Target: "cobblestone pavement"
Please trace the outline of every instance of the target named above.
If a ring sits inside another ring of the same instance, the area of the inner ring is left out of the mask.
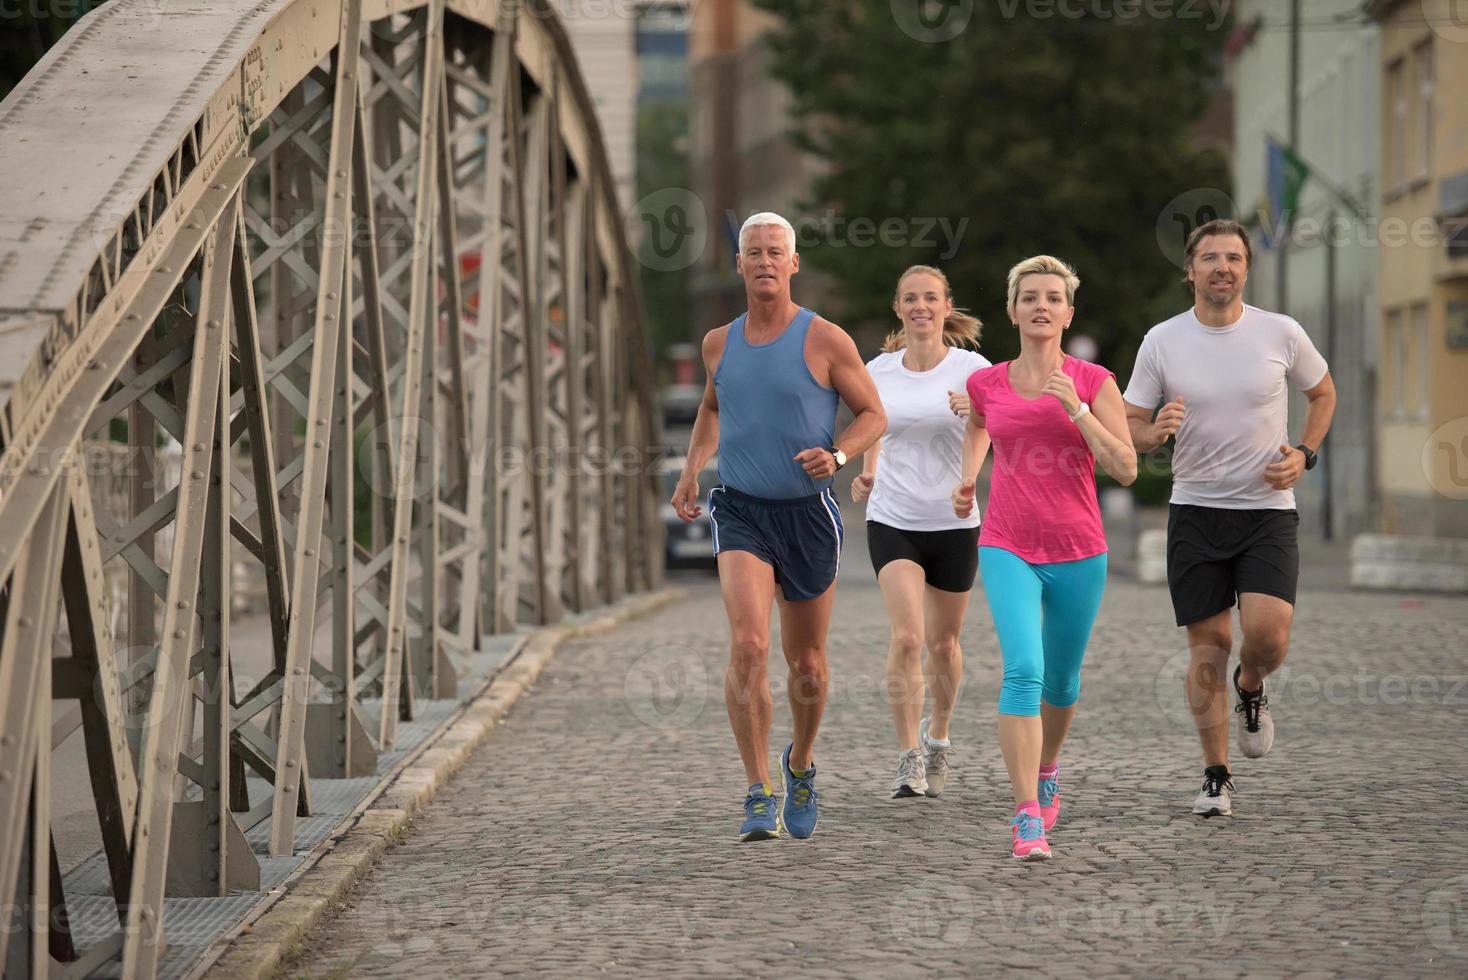
[[[1181,694],[1182,644],[1163,590],[1112,579],[1087,659],[1080,714],[1062,759],[1066,809],[1051,839],[1055,861],[1022,866],[1008,857],[1009,794],[993,729],[1000,661],[982,596],[976,591],[963,638],[968,676],[955,723],[956,773],[942,799],[888,800],[897,751],[880,685],[886,640],[884,612],[856,532],[850,536],[830,642],[834,690],[816,753],[822,818],[813,840],[736,844],[744,780],[721,701],[727,630],[715,581],[694,575],[688,599],[605,636],[564,645],[538,684],[339,912],[313,933],[291,975],[466,977],[517,974],[896,976],[934,975],[1199,976],[1468,976],[1468,752],[1468,600],[1338,592],[1305,593],[1286,670],[1271,683],[1278,738],[1267,759],[1235,761],[1235,817],[1205,821],[1188,814],[1202,765]],[[789,737],[782,664],[777,673],[773,756]]]

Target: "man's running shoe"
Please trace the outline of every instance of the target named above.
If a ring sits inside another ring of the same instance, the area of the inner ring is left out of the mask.
[[[789,762],[793,743],[784,750],[781,756],[781,764],[784,786],[784,795],[781,817],[785,830],[793,837],[799,839],[809,838],[814,833],[817,822],[817,795],[814,785],[816,770],[813,761],[810,768],[799,774],[791,770]]]
[[[1242,666],[1238,666],[1233,674],[1233,685],[1240,699],[1234,711],[1242,716],[1242,723],[1238,730],[1238,745],[1243,755],[1250,758],[1264,757],[1270,750],[1274,737],[1274,726],[1270,713],[1264,683],[1262,679],[1259,691],[1252,694],[1247,693],[1238,685]]]
[[[1205,768],[1202,790],[1193,805],[1193,813],[1204,817],[1217,816],[1228,816],[1232,813],[1230,792],[1233,788],[1230,771],[1226,765],[1216,765]]]
[[[740,840],[744,842],[775,839],[780,836],[777,820],[777,802],[769,784],[753,784],[749,789],[744,801],[746,817],[740,829]]]
[[[897,772],[892,785],[892,798],[906,798],[922,796],[928,791],[928,782],[925,775],[925,763],[922,749],[916,748],[905,751],[900,757]]]
[[[1045,836],[1042,818],[1036,813],[1021,811],[1015,815],[1012,821],[1012,854],[1015,859],[1027,861],[1046,860],[1051,857],[1051,851]]]
[[[1057,774],[1048,777],[1040,776],[1037,786],[1038,791],[1037,795],[1043,822],[1043,828],[1047,831],[1053,828],[1057,820],[1060,807],[1060,794]]]
[[[925,717],[920,724],[919,735],[920,746],[924,754],[925,776],[927,782],[926,795],[930,797],[938,797],[945,788],[952,750],[951,746],[939,746],[931,744],[928,735],[931,719]]]

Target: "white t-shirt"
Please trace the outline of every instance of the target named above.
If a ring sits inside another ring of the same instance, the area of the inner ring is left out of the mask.
[[[1143,341],[1123,400],[1132,405],[1151,409],[1182,396],[1185,412],[1172,463],[1174,483],[1171,503],[1230,509],[1295,509],[1293,490],[1274,490],[1265,479],[1265,467],[1281,459],[1280,445],[1289,445],[1287,381],[1298,390],[1307,390],[1322,382],[1329,368],[1302,327],[1292,318],[1246,305],[1238,322],[1218,329],[1203,325],[1191,309],[1151,328]]]
[[[964,393],[969,375],[991,363],[976,352],[950,346],[942,362],[926,372],[915,372],[902,365],[904,350],[883,353],[866,365],[878,389],[889,424],[882,438],[875,481],[867,506],[867,519],[905,530],[927,531],[977,527],[981,523],[978,507],[968,519],[954,517],[950,496],[961,475],[963,428],[967,421],[955,415],[949,407],[949,391]]]

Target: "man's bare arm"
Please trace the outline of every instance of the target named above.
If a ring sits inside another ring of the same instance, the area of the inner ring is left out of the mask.
[[[887,429],[887,419],[875,383],[860,357],[860,353],[851,337],[834,324],[818,321],[823,324],[821,341],[828,358],[830,383],[856,418],[836,439],[836,446],[850,459],[872,447]]]
[[[719,438],[719,411],[714,383],[714,376],[721,358],[728,327],[719,327],[705,335],[702,348],[707,377],[705,389],[697,414],[686,456],[685,464],[671,502],[679,517],[686,522],[692,522],[700,513],[698,475],[717,449]]]
[[[1313,451],[1318,451],[1328,432],[1332,422],[1337,400],[1336,391],[1331,374],[1327,372],[1323,379],[1315,386],[1304,392],[1308,402],[1307,411],[1301,438],[1301,442]]]
[[[720,327],[705,335],[702,345],[702,351],[706,372],[706,384],[691,435],[682,477],[696,476],[716,451],[719,439],[719,410],[714,383],[714,375],[721,357],[727,333],[727,327]]]

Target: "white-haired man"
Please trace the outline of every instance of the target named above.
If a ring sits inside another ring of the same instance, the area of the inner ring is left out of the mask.
[[[720,483],[707,495],[720,579],[731,635],[730,663],[725,680],[726,706],[748,779],[740,840],[778,838],[781,826],[793,837],[808,838],[817,826],[814,743],[825,705],[828,683],[826,643],[843,535],[839,508],[829,486],[833,475],[848,459],[859,456],[883,434],[887,424],[878,393],[851,338],[839,327],[792,302],[791,278],[799,269],[794,230],[782,216],[763,211],[750,217],[740,229],[736,266],[746,288],[747,313],[705,335],[702,348],[708,379],[672,504],[683,521],[692,521],[701,512],[697,475],[717,447]],[[767,762],[773,705],[767,673],[771,604],[778,600],[794,733],[780,760],[785,798],[778,814]],[[838,440],[834,435],[838,397],[856,416]]]

